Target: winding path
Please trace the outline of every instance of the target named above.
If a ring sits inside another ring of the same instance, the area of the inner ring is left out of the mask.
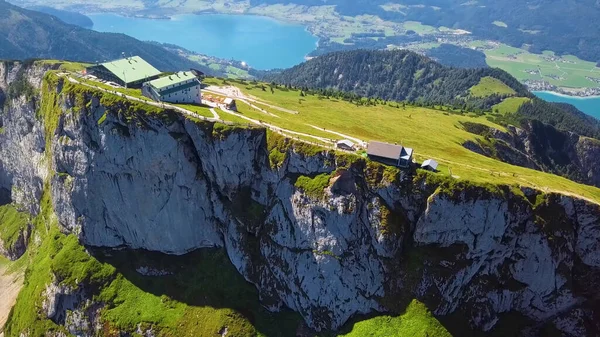
[[[342,138],[350,140],[362,146],[366,147],[366,142],[358,138],[354,137],[344,134],[341,133],[316,126],[315,125],[307,124],[308,125],[318,130],[336,135],[342,137]]]
[[[300,112],[292,110],[273,105],[260,100],[249,97],[241,92],[237,87],[233,86],[225,87],[209,86],[203,89],[203,90],[211,93],[216,94],[234,97],[239,100],[247,104],[253,106],[248,102],[253,102],[259,104],[272,108],[276,110],[292,114],[297,114]],[[268,112],[258,107],[254,107],[266,113],[270,113]]]
[[[219,106],[211,102],[203,101],[203,103],[209,106],[214,118],[205,117],[186,109],[166,103],[153,101],[127,95],[117,91],[110,90],[79,81],[66,74],[59,74],[59,76],[66,76],[70,82],[85,86],[108,93],[117,95],[130,100],[135,101],[162,108],[168,108],[189,116],[203,120],[230,124],[234,123],[219,119],[219,114],[214,110]],[[248,121],[254,124],[268,128],[275,132],[285,135],[290,138],[303,142],[324,147],[324,144],[328,144],[333,148],[333,142],[329,139],[308,134],[294,131],[282,128],[250,118],[224,108],[220,107],[223,112],[230,114]],[[301,136],[314,139],[322,143],[321,144],[308,141],[292,136]]]

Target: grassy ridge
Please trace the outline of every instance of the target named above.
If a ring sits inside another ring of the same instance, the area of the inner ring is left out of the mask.
[[[249,109],[242,112],[253,117],[260,114],[272,124],[284,128],[339,139],[344,137],[321,130],[314,129],[311,125],[359,138],[366,141],[376,140],[402,144],[415,149],[415,155],[418,161],[434,157],[440,164],[440,171],[447,175],[451,174],[462,179],[482,183],[529,186],[549,192],[553,191],[576,195],[600,202],[600,188],[579,184],[562,177],[504,163],[475,153],[463,147],[463,143],[468,140],[475,141],[481,137],[469,133],[462,128],[462,123],[467,122],[477,123],[504,130],[504,127],[491,121],[485,116],[449,111],[443,111],[420,107],[380,101],[377,105],[363,105],[359,106],[340,100],[314,95],[304,95],[298,90],[277,87],[271,92],[269,88],[263,91],[260,85],[254,85],[247,82],[230,82],[246,94],[268,103],[300,113],[294,115],[263,107],[277,118]],[[501,108],[507,110],[520,102],[510,100]],[[216,79],[208,79],[207,84],[222,85],[223,81]]]
[[[530,101],[530,98],[516,97],[510,97],[505,99],[500,103],[493,106],[493,111],[504,115],[510,113],[516,113],[521,106],[525,103]]]
[[[497,79],[492,77],[487,76],[482,78],[478,84],[470,88],[470,94],[475,97],[485,97],[490,96],[495,94],[504,95],[513,95],[517,93],[514,90],[501,81]]]

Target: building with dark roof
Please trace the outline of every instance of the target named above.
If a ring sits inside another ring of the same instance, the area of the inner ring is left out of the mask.
[[[201,84],[197,77],[192,72],[189,71],[185,72],[180,72],[144,83],[142,90],[143,95],[157,101],[176,103],[193,103],[200,104],[202,99],[201,92]]]
[[[150,81],[158,78],[161,72],[155,68],[150,64],[138,56],[131,57],[103,63],[88,67],[86,70],[86,74],[93,75],[100,79],[113,82],[125,87],[132,88],[140,88],[144,82]]]
[[[413,149],[404,147],[400,145],[396,145],[387,143],[373,141],[368,143],[367,154],[370,159],[385,164],[403,168],[408,168],[412,162]]]

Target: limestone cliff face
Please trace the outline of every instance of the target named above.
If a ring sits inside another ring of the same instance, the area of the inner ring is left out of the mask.
[[[354,157],[322,151],[252,128],[195,122],[168,111],[149,111],[121,100],[77,88],[54,75],[46,80],[38,102],[15,97],[5,109],[2,119],[5,130],[0,141],[0,183],[11,192],[13,201],[35,212],[46,177],[49,181],[53,206],[64,231],[78,236],[86,246],[143,249],[179,255],[203,247],[223,247],[239,272],[258,288],[263,304],[274,311],[285,306],[300,313],[313,329],[337,329],[354,315],[391,310],[405,298],[420,298],[441,317],[458,317],[477,331],[486,332],[503,323],[504,314],[517,313],[528,320],[532,336],[541,323],[550,322],[567,336],[578,335],[576,329],[590,329],[591,314],[586,306],[594,299],[582,280],[600,271],[600,206],[560,195],[545,196],[535,191],[480,186],[454,182],[434,175],[402,173]],[[318,184],[323,174],[328,175],[323,186]],[[49,310],[61,306],[50,303]]]
[[[47,172],[44,162],[45,143],[42,125],[36,117],[36,110],[40,104],[38,95],[10,94],[13,92],[31,88],[41,88],[41,83],[45,73],[52,66],[28,66],[18,63],[11,63],[1,62],[0,67],[0,102],[4,105],[0,125],[2,129],[0,136],[0,155],[2,159],[0,163],[0,187],[2,195],[9,195],[12,200],[21,205],[32,214],[40,211],[38,202],[42,192],[44,179]],[[26,83],[19,87],[18,83]]]
[[[555,319],[590,300],[581,296],[581,290],[577,285],[583,283],[591,270],[597,272],[598,262],[598,233],[600,218],[598,206],[558,195],[551,195],[533,208],[523,199],[483,196],[471,197],[468,190],[452,197],[442,194],[436,194],[430,197],[426,211],[418,221],[414,235],[415,245],[422,247],[435,247],[438,252],[433,259],[429,258],[417,288],[421,296],[432,298],[437,305],[436,313],[443,316],[458,310],[464,311],[473,327],[485,331],[492,329],[504,313],[517,311],[536,322]]]
[[[519,128],[509,126],[505,132],[475,123],[468,123],[464,125],[467,131],[484,136],[484,140],[478,143],[469,141],[463,145],[473,151],[511,164],[565,176],[572,180],[593,186],[600,187],[600,168],[594,164],[600,161],[600,140],[583,137],[573,133],[562,132],[549,125],[536,121],[527,121]]]

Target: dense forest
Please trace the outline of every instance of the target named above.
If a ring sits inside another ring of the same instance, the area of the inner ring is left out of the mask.
[[[376,97],[389,100],[451,105],[459,107],[484,110],[501,101],[502,95],[492,95],[484,97],[470,97],[469,89],[478,84],[483,77],[494,77],[514,90],[518,96],[530,96],[528,90],[516,79],[500,69],[490,68],[467,69],[446,67],[428,58],[406,50],[379,51],[355,50],[333,53],[321,56],[284,71],[267,75],[266,80],[289,85],[317,89],[331,89],[349,92],[365,97]]]
[[[443,26],[458,29],[464,29],[472,32],[474,36],[485,39],[497,40],[516,47],[527,45],[530,52],[539,53],[545,50],[552,50],[560,54],[573,54],[583,59],[596,62],[600,61],[600,44],[596,42],[600,33],[600,25],[596,22],[600,16],[600,0],[556,0],[534,1],[505,0],[501,1],[485,0],[476,1],[452,0],[402,0],[402,10],[385,10],[381,5],[401,2],[386,0],[328,0],[326,5],[336,5],[336,11],[341,15],[354,16],[364,14],[377,15],[383,19],[397,22],[416,21],[437,27]],[[251,0],[251,5],[285,3],[295,3],[303,5],[317,6],[325,4],[322,0]],[[505,23],[506,27],[493,25],[494,20]],[[368,48],[370,47],[359,43],[358,47]]]

